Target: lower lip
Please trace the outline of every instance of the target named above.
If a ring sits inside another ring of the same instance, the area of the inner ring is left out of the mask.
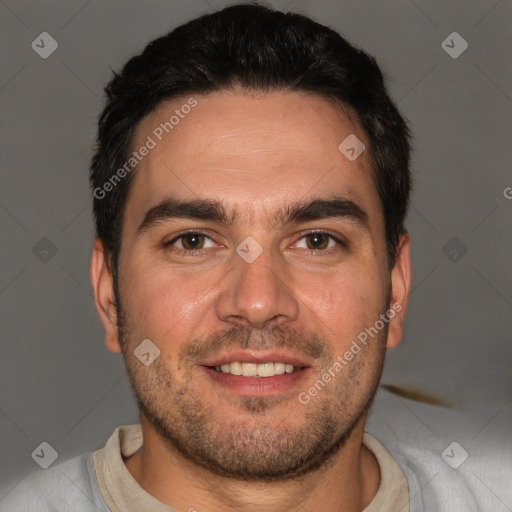
[[[217,383],[240,395],[247,396],[270,396],[289,391],[309,375],[311,368],[307,367],[295,372],[271,376],[273,377],[261,377],[257,378],[240,376],[217,371],[208,367],[202,366],[201,368]]]

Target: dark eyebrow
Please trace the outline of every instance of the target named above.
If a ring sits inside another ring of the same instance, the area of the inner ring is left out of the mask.
[[[344,218],[354,222],[365,229],[369,229],[368,220],[368,215],[363,208],[353,201],[339,196],[334,196],[327,199],[316,199],[295,204],[285,207],[274,222],[274,225],[280,226],[288,224],[332,218]]]
[[[201,220],[207,220],[230,225],[234,224],[234,218],[229,218],[222,203],[215,200],[202,199],[190,200],[166,199],[146,212],[143,220],[137,229],[136,236],[140,235],[155,225],[164,221],[176,218],[181,218]]]
[[[166,199],[147,211],[142,222],[137,229],[136,236],[140,235],[155,225],[176,218],[212,221],[230,226],[235,226],[239,219],[239,212],[235,211],[228,214],[224,206],[220,201],[207,199],[183,200],[175,199]],[[284,207],[271,219],[269,227],[275,229],[288,224],[332,218],[344,218],[354,222],[369,230],[367,213],[356,203],[340,196],[334,196],[326,199],[316,199],[295,203]]]

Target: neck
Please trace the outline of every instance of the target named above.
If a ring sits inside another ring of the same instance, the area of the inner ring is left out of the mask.
[[[215,475],[185,458],[158,434],[149,420],[142,413],[141,420],[144,442],[143,447],[124,462],[128,470],[143,489],[163,503],[178,510],[207,512],[243,510],[249,512],[297,512],[305,510],[322,510],[326,512],[361,512],[371,502],[378,490],[380,479],[380,470],[375,457],[362,442],[363,437],[365,417],[360,420],[342,447],[325,465],[314,471],[293,479],[267,483],[236,480]]]

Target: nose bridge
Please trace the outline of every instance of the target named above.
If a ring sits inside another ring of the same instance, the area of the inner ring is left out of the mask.
[[[295,320],[298,314],[298,304],[289,285],[285,284],[285,276],[278,253],[273,251],[269,243],[263,247],[254,238],[248,237],[237,248],[237,254],[233,256],[232,270],[224,288],[217,301],[217,316],[223,321],[249,324],[260,328],[271,322],[276,324]]]

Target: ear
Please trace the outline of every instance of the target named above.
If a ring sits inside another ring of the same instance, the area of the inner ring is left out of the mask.
[[[397,255],[395,264],[391,272],[391,297],[390,310],[395,312],[395,316],[389,315],[390,320],[386,345],[388,349],[395,348],[401,341],[403,330],[403,323],[407,307],[411,281],[410,252],[410,236],[406,233],[400,236],[397,251]]]
[[[121,346],[118,337],[117,320],[113,284],[113,280],[106,257],[103,244],[101,240],[96,238],[93,244],[90,269],[90,276],[93,289],[96,308],[100,321],[105,331],[105,342],[108,349],[113,352],[117,353],[121,353]]]

